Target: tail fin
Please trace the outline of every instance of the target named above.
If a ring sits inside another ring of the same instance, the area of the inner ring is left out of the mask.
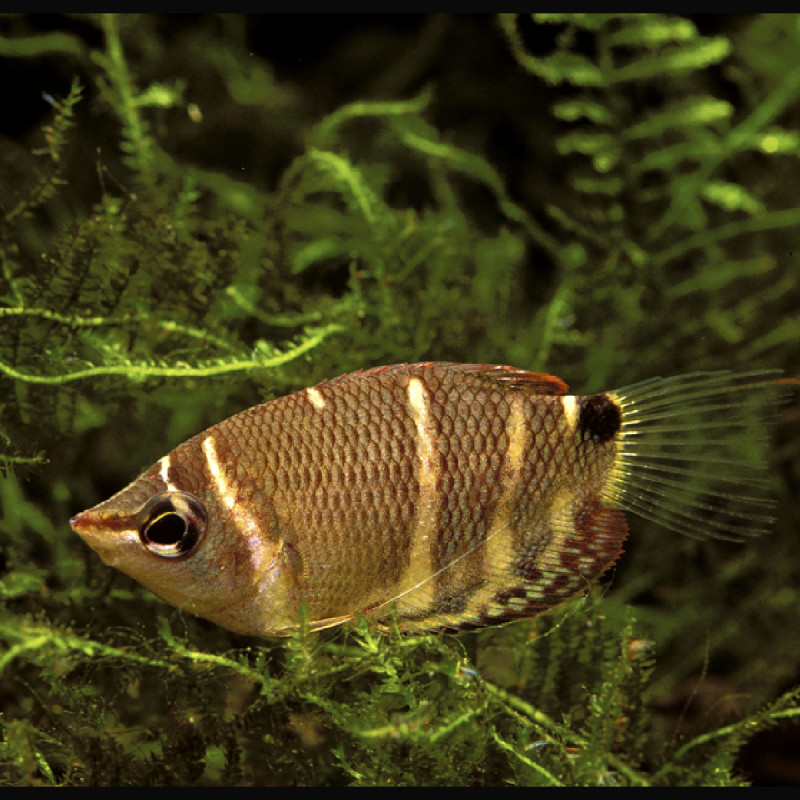
[[[798,381],[780,378],[780,372],[768,370],[748,373],[700,372],[668,378],[655,378],[609,393],[621,406],[622,419],[617,458],[607,499],[667,529],[698,538],[710,537],[737,540],[766,532],[774,521],[768,467],[768,423],[777,405],[784,401],[787,387]]]

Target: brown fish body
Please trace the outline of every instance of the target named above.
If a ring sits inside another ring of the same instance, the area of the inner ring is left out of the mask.
[[[639,422],[659,423],[645,403],[637,393],[570,396],[560,379],[507,367],[431,363],[380,368],[345,376],[238,413],[180,445],[113,498],[73,518],[72,525],[107,563],[129,574],[170,603],[239,633],[282,636],[296,627],[304,608],[313,629],[333,626],[364,614],[381,620],[395,611],[402,628],[413,629],[482,625],[543,611],[581,591],[615,562],[628,531],[620,504],[658,520],[682,527],[669,503],[659,503],[667,485],[630,479]],[[714,377],[692,382],[703,398],[728,391],[731,378]],[[701,510],[688,499],[689,526],[696,529]],[[668,410],[677,405],[683,384],[666,393]]]

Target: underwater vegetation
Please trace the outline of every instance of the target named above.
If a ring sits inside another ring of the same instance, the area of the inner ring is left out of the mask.
[[[426,360],[502,363],[560,375],[580,394],[692,370],[777,368],[800,378],[800,16],[538,15],[527,16],[291,17],[96,15],[0,16],[0,71],[5,89],[0,144],[0,785],[726,785],[800,782],[800,421],[796,399],[781,409],[768,453],[777,511],[772,535],[742,543],[682,538],[648,523],[635,523],[622,560],[598,587],[552,614],[462,635],[379,633],[368,624],[280,640],[239,637],[165,605],[136,583],[105,567],[68,527],[69,516],[113,494],[175,445],[236,411],[357,368]]]

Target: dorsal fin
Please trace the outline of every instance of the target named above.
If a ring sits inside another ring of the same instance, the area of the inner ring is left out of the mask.
[[[444,362],[422,362],[411,364],[398,364],[362,370],[339,376],[325,383],[335,383],[356,378],[365,378],[371,375],[389,372],[420,373],[424,376],[426,370],[435,370],[470,375],[481,380],[495,383],[504,388],[517,390],[531,395],[562,395],[567,393],[569,387],[560,379],[551,375],[533,372],[510,366],[487,364],[467,364]]]
[[[568,389],[567,384],[557,377],[548,374],[533,372],[510,366],[482,364],[457,364],[452,367],[454,371],[460,371],[473,374],[481,379],[496,383],[504,387],[516,389],[530,394],[545,395],[562,395],[567,393]]]

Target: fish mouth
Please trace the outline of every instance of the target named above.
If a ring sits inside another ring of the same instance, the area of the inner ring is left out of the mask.
[[[82,535],[88,531],[89,524],[88,526],[87,520],[88,512],[81,512],[70,518],[69,523],[73,530],[80,535]]]
[[[135,517],[127,516],[112,516],[106,513],[89,510],[75,515],[69,519],[70,526],[84,541],[88,546],[98,554],[103,562],[110,566],[118,566],[132,547],[137,551],[141,548],[135,522]]]
[[[79,513],[70,518],[69,523],[73,530],[81,536],[92,535],[98,536],[104,533],[114,533],[136,530],[136,515],[111,515],[107,513],[89,510]]]
[[[126,538],[135,537],[138,542],[138,536],[135,516],[127,515],[114,515],[104,512],[91,509],[72,516],[69,521],[71,528],[96,550],[109,548],[117,545]]]
[[[84,511],[70,518],[69,523],[73,531],[79,535],[92,549],[99,553],[110,550],[113,545],[108,533],[107,523],[96,514],[89,511]]]
[[[109,529],[109,520],[104,519],[99,515],[90,511],[85,511],[75,515],[69,519],[69,523],[73,531],[82,537],[87,542],[93,543],[105,539],[104,535]]]

